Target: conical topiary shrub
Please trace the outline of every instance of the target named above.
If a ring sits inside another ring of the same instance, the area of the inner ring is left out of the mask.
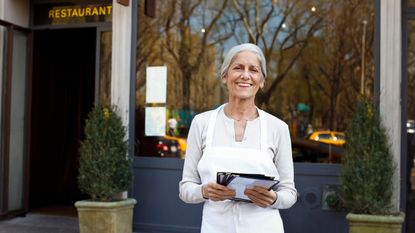
[[[393,183],[392,179],[394,172],[395,165],[390,150],[390,145],[384,128],[382,125],[378,111],[370,101],[360,101],[357,106],[356,112],[349,125],[346,131],[346,151],[343,162],[341,177],[344,196],[344,205],[350,209],[352,213],[359,214],[372,214],[383,215],[390,214],[390,210],[393,187]]]
[[[122,123],[121,119],[116,113],[113,107],[109,107],[96,105],[89,114],[86,122],[85,131],[85,140],[81,143],[78,182],[78,185],[81,191],[91,196],[92,200],[101,201],[110,201],[114,200],[114,196],[119,193],[128,189],[132,181],[132,168],[131,159],[127,156],[128,148],[128,144],[126,140],[126,130]]]

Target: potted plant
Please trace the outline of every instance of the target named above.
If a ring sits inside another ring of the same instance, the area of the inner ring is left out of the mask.
[[[341,175],[344,206],[348,208],[351,212],[345,217],[349,222],[349,233],[379,233],[383,232],[394,233],[400,233],[402,224],[404,220],[404,214],[393,210],[391,205],[393,190],[393,177],[395,166],[392,155],[390,151],[390,144],[384,128],[381,122],[379,113],[371,102],[365,100],[358,103],[355,114],[347,128],[346,133],[346,146]]]
[[[136,202],[134,199],[122,198],[122,192],[128,190],[132,181],[132,161],[127,154],[128,150],[128,144],[126,138],[126,130],[122,123],[121,119],[117,114],[114,107],[109,107],[96,105],[89,114],[86,121],[85,132],[85,139],[81,142],[78,181],[78,186],[82,192],[89,195],[92,199],[79,201],[74,204],[77,208],[80,228],[80,233],[132,233],[132,211]]]

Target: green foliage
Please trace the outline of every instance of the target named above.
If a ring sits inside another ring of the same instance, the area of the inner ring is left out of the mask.
[[[80,154],[80,159],[78,181],[78,185],[81,191],[91,196],[92,200],[109,201],[113,200],[115,195],[128,189],[132,181],[132,168],[131,159],[127,156],[128,148],[128,144],[125,139],[126,131],[121,119],[116,113],[113,108],[97,105],[92,110],[89,114],[86,122],[85,131],[85,140],[81,143]]]
[[[346,132],[346,153],[344,158],[341,177],[344,195],[344,199],[346,207],[350,208],[352,213],[361,214],[388,214],[390,211],[393,183],[392,178],[395,166],[390,151],[390,145],[385,130],[382,125],[378,111],[374,108],[373,104],[367,101],[358,102],[356,112],[349,125]]]

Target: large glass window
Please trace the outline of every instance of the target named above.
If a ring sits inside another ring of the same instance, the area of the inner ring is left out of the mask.
[[[341,157],[344,142],[343,133],[354,109],[354,105],[359,95],[372,96],[374,74],[373,57],[374,26],[373,0],[355,1],[325,0],[305,1],[299,0],[265,1],[260,0],[246,1],[239,0],[203,1],[189,0],[177,1],[169,0],[157,2],[156,17],[149,17],[144,12],[144,0],[140,0],[138,12],[138,25],[136,91],[136,154],[142,156],[174,157],[183,158],[186,145],[186,138],[190,123],[195,114],[211,109],[227,101],[226,89],[219,80],[218,71],[226,51],[231,47],[239,43],[250,42],[258,44],[263,50],[266,57],[268,74],[265,89],[257,94],[257,106],[283,120],[289,125],[294,149],[298,152],[295,157],[295,161],[312,162],[337,162],[341,160],[331,161],[333,151],[338,151]],[[322,143],[310,134],[329,133],[329,138]],[[318,155],[327,159],[317,159],[306,155],[315,153],[321,143],[325,149],[318,151]],[[338,145],[338,138],[342,138],[343,142]]]

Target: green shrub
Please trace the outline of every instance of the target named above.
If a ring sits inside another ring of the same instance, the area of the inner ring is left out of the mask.
[[[113,107],[108,107],[97,105],[90,112],[86,121],[85,132],[85,140],[81,143],[78,181],[78,185],[81,191],[91,196],[92,200],[105,201],[113,201],[115,195],[127,190],[132,182],[132,168],[131,159],[127,156],[128,148],[128,143],[125,138],[126,130],[122,124],[122,120],[116,113]]]
[[[352,213],[361,214],[388,214],[390,209],[393,187],[393,183],[392,179],[395,167],[392,156],[390,152],[390,145],[384,128],[382,125],[379,113],[372,103],[367,101],[360,101],[357,106],[356,112],[349,125],[346,131],[346,152],[344,158],[341,176],[344,195],[344,203],[346,207],[350,208]]]

